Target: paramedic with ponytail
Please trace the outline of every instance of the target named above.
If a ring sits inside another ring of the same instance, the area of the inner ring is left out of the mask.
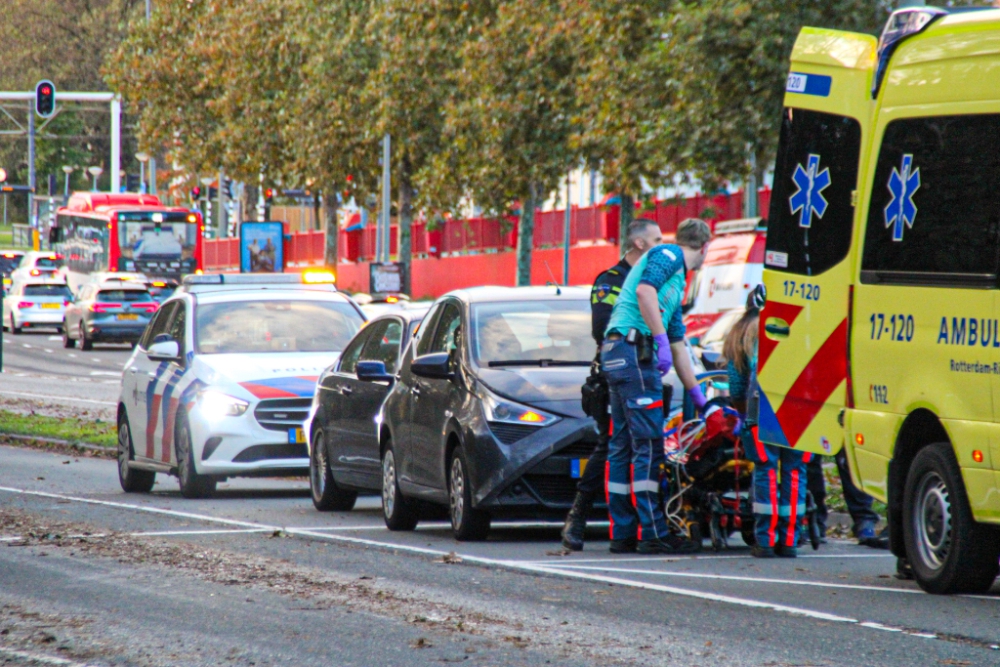
[[[680,224],[675,235],[676,244],[663,244],[650,249],[629,273],[614,307],[601,350],[601,368],[609,385],[613,432],[609,447],[606,487],[611,525],[610,551],[614,553],[671,554],[696,552],[702,546],[669,532],[659,498],[659,476],[664,457],[663,425],[664,417],[662,378],[674,365],[696,408],[703,410],[706,400],[697,382],[684,339],[685,333],[681,309],[688,271],[698,269],[704,261],[711,232],[706,222],[698,219],[687,219]]]
[[[748,296],[745,313],[733,326],[724,342],[723,355],[728,361],[729,390],[733,406],[740,412],[742,423],[739,433],[745,456],[754,463],[752,492],[756,543],[752,549],[752,556],[760,558],[797,557],[798,527],[801,517],[805,514],[807,485],[806,462],[811,455],[796,450],[761,443],[755,436],[759,397],[756,374],[759,316],[766,297],[763,286],[758,285]]]

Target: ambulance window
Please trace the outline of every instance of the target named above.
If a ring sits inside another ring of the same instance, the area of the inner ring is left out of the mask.
[[[1000,187],[1000,115],[968,115],[895,120],[886,127],[873,179],[862,263],[862,282],[995,287],[1000,245],[1000,211],[995,202]]]
[[[805,275],[819,275],[845,259],[850,246],[853,217],[852,192],[856,187],[861,135],[860,124],[852,118],[806,110],[785,108],[783,115],[769,216],[765,260],[767,269]]]

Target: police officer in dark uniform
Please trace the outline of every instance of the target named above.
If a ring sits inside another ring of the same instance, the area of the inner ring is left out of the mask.
[[[565,548],[576,551],[582,550],[587,517],[595,501],[604,490],[604,477],[610,433],[609,394],[607,383],[600,373],[599,359],[595,359],[590,378],[584,388],[584,408],[597,422],[599,439],[593,453],[585,465],[578,483],[576,496],[562,532],[562,543]],[[630,269],[648,249],[662,243],[661,230],[655,221],[640,218],[632,222],[628,229],[625,244],[626,252],[619,262],[599,275],[594,282],[591,295],[592,317],[592,335],[599,349],[615,303]]]

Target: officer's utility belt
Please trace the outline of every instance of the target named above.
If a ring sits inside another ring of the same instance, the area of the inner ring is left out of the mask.
[[[638,361],[644,363],[652,361],[654,354],[654,340],[652,336],[644,334],[636,328],[631,328],[625,337],[616,332],[612,333],[606,337],[610,340],[620,340],[624,339],[627,343],[636,347]]]

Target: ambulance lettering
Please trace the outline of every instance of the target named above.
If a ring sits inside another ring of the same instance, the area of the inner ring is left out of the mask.
[[[904,225],[912,229],[917,213],[917,208],[913,200],[914,195],[920,186],[920,168],[915,169],[911,173],[913,154],[905,154],[902,159],[901,170],[894,168],[888,182],[888,188],[892,196],[884,211],[885,226],[892,229],[892,237],[894,242],[902,242],[904,233]]]
[[[997,319],[954,317],[942,316],[936,344],[975,346],[1000,348],[1000,333]]]

